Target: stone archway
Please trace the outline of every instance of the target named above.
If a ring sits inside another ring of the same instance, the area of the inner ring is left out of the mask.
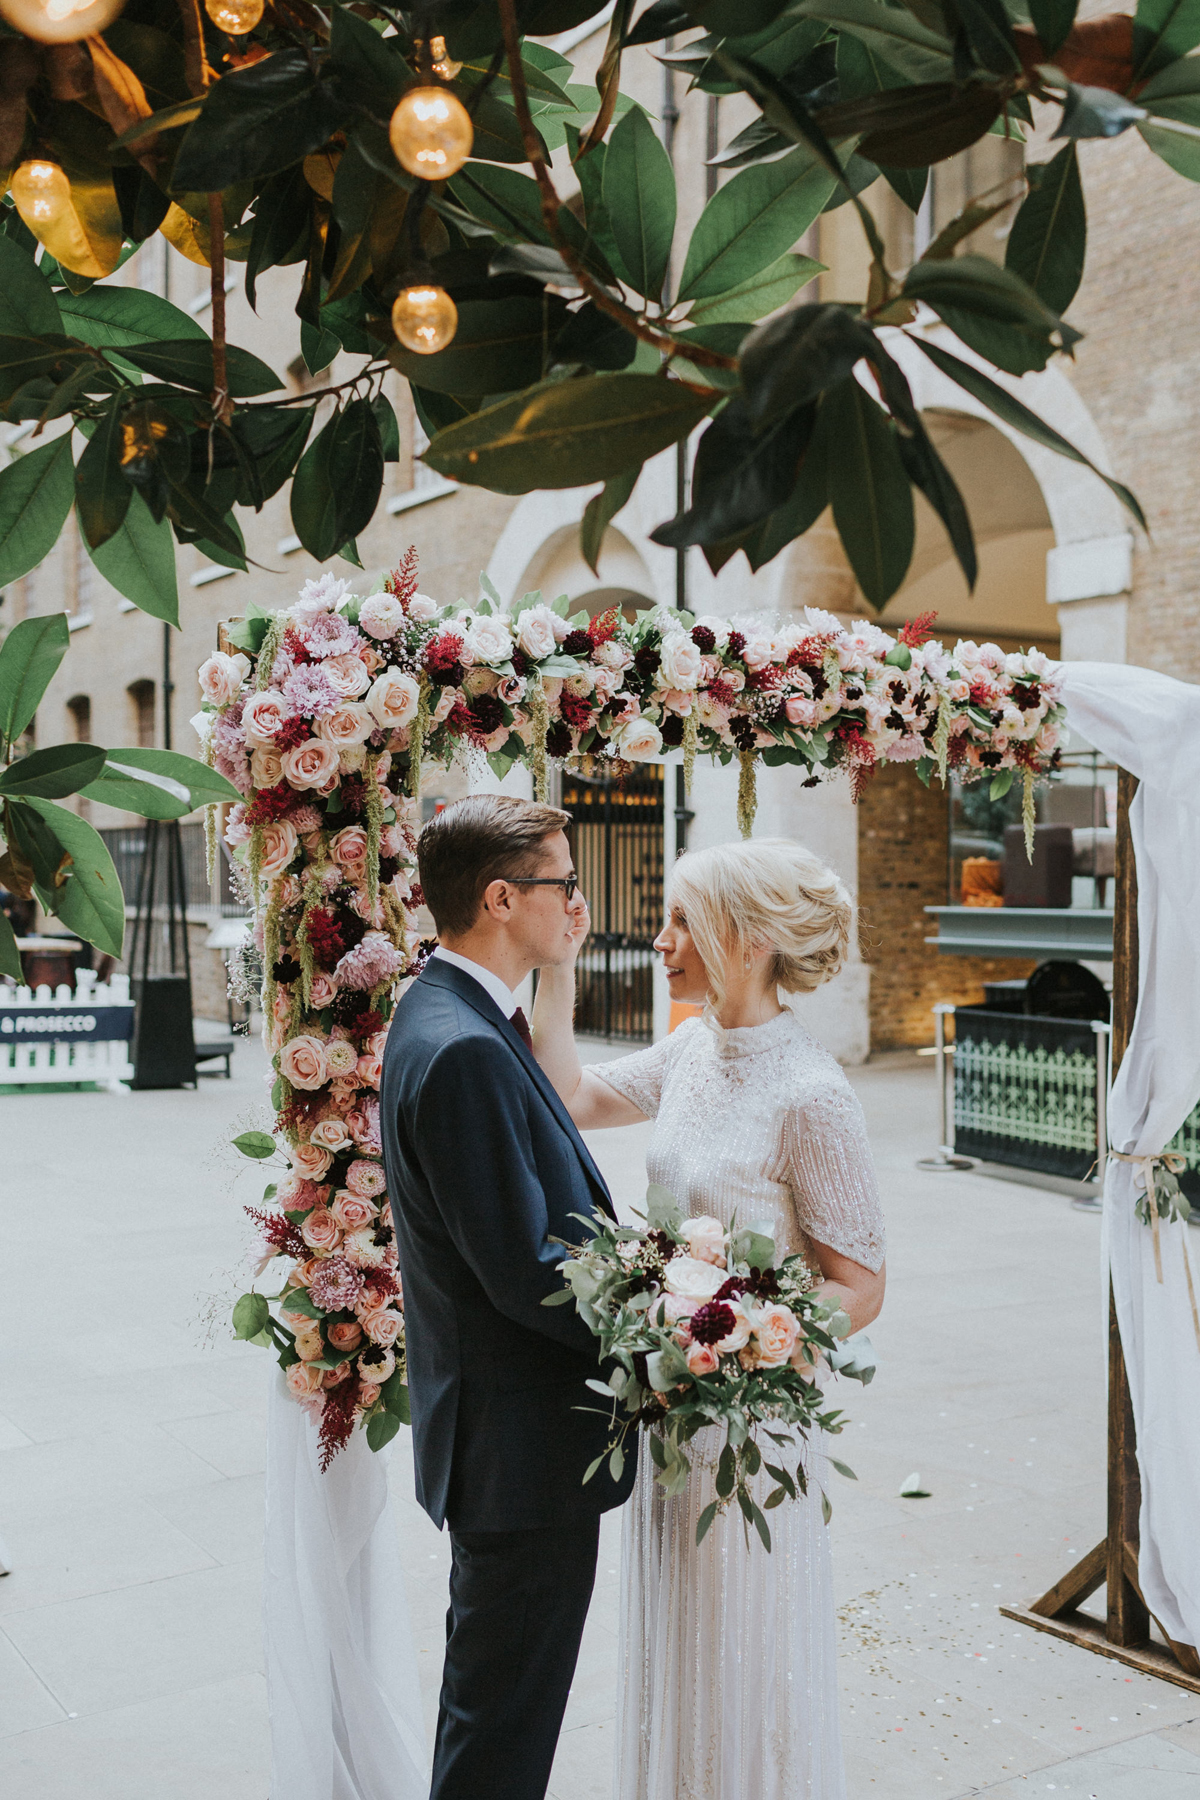
[[[882,616],[885,626],[934,608],[951,634],[1057,646],[1060,617],[1066,626],[1072,602],[1119,595],[1128,572],[1130,539],[1123,509],[1095,474],[1013,432],[938,372],[907,334],[891,332],[888,341],[964,494],[976,526],[981,573],[975,596],[969,596],[941,524],[920,499],[916,548],[909,579]],[[1015,973],[1011,965],[977,967],[958,958],[952,971],[926,945],[925,903],[944,899],[945,804],[939,791],[929,794],[904,771],[881,775],[857,812],[843,783],[804,791],[795,769],[760,771],[758,834],[798,837],[837,869],[869,914],[861,948],[836,982],[800,1003],[805,1022],[848,1064],[885,1043],[927,1042],[930,971],[936,970],[949,998],[981,997],[982,980]],[[549,599],[564,591],[578,605],[675,605],[675,555],[651,542],[650,531],[675,511],[675,453],[668,452],[648,463],[631,499],[605,534],[598,579],[578,551],[578,526],[593,488],[530,494],[515,506],[490,558],[487,574],[507,605],[536,587]],[[713,576],[698,551],[689,553],[688,596],[693,612],[786,614],[815,604],[846,617],[874,616],[862,601],[829,514],[757,576],[738,557]],[[1110,465],[1100,432],[1066,375],[1054,367],[1041,374],[998,380],[1103,469]],[[691,846],[734,838],[736,772],[699,763],[692,798]],[[978,360],[939,324],[927,336],[968,360]],[[899,1031],[886,1030],[887,1020],[904,1016]],[[527,779],[515,771],[504,785]]]

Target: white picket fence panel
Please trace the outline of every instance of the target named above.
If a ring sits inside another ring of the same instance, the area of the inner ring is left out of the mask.
[[[124,1037],[76,1042],[42,1043],[21,1042],[21,1022],[33,1023],[32,1015],[60,1015],[81,1030],[95,1029],[97,1009],[118,1009],[123,1025],[134,1016],[128,975],[115,974],[108,983],[99,983],[93,972],[79,971],[75,990],[68,985],[9,988],[0,984],[0,1088],[15,1085],[64,1085],[88,1082],[116,1089],[133,1078],[129,1039]]]

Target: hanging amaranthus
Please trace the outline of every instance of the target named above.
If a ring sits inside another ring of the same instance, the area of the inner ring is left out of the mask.
[[[1026,767],[1023,771],[1022,818],[1027,859],[1032,863],[1034,848],[1034,834],[1036,817],[1034,788],[1036,775],[1032,768]]]
[[[413,798],[419,798],[421,784],[425,742],[430,722],[430,699],[431,685],[428,676],[423,670],[420,675],[419,697],[416,711],[409,729],[409,764],[407,780],[407,794]]]
[[[531,770],[533,777],[535,798],[543,803],[548,799],[549,785],[549,774],[547,760],[547,737],[550,725],[549,708],[544,689],[540,680],[530,682],[527,694],[527,700],[532,728],[532,739],[530,747]]]
[[[691,709],[684,719],[682,744],[684,784],[686,794],[690,796],[698,745],[698,707],[694,698]]]
[[[751,837],[757,808],[756,757],[752,751],[743,750],[739,754],[739,778],[737,804],[737,821],[742,838]]]

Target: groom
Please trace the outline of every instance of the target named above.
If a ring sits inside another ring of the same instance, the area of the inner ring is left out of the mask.
[[[543,1800],[594,1580],[600,1513],[625,1501],[633,1484],[633,1458],[616,1484],[605,1464],[586,1486],[583,1473],[606,1446],[606,1419],[587,1409],[604,1404],[584,1385],[598,1374],[596,1341],[571,1304],[544,1308],[542,1298],[561,1289],[559,1238],[579,1243],[586,1233],[574,1215],[612,1212],[606,1185],[557,1095],[533,1057],[528,1025],[513,992],[533,969],[570,961],[587,919],[560,810],[507,797],[477,794],[445,808],[422,831],[418,853],[421,885],[438,930],[440,948],[400,1002],[389,1033],[381,1083],[384,1154],[403,1285],[418,1501],[438,1526],[449,1523],[452,1551],[448,1631],[430,1800]]]

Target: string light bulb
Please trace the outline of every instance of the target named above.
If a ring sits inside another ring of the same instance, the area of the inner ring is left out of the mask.
[[[391,147],[399,163],[410,174],[431,181],[447,179],[457,173],[469,157],[473,144],[473,125],[465,107],[453,92],[439,87],[424,86],[411,89],[404,95],[392,115],[389,130]]]
[[[25,36],[44,43],[53,44],[75,41],[103,32],[121,12],[125,0],[0,0],[0,15]]]
[[[264,10],[264,0],[205,0],[205,9],[208,16],[218,28],[230,35],[243,35],[251,31],[261,20]]]
[[[458,320],[457,309],[448,292],[430,282],[405,287],[397,297],[392,308],[392,325],[398,339],[408,350],[425,355],[435,354],[446,347],[454,338]]]
[[[60,164],[38,158],[22,162],[14,172],[11,181],[11,191],[14,203],[21,218],[40,240],[47,229],[54,225],[70,202],[70,183]]]

